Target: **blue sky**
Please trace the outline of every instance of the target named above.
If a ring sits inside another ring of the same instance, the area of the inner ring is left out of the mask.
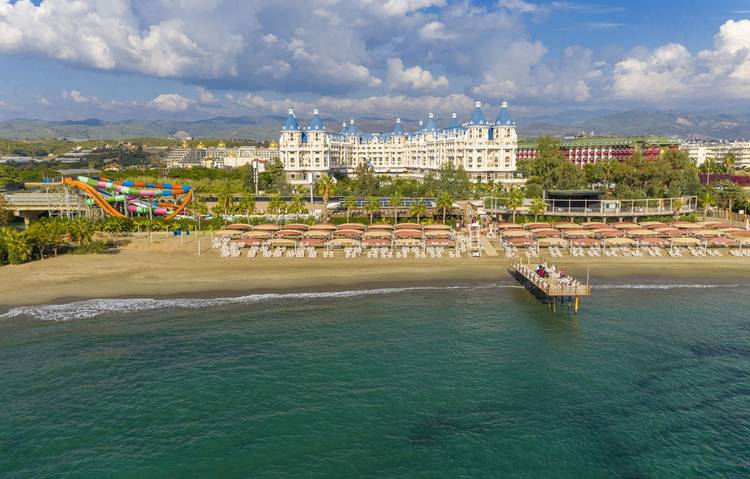
[[[204,118],[221,115],[283,115],[288,107],[295,107],[303,118],[316,105],[326,117],[369,116],[419,116],[430,110],[440,115],[469,111],[475,98],[494,106],[507,97],[518,116],[540,115],[568,109],[738,109],[750,100],[750,0],[699,2],[671,1],[499,0],[70,0],[0,2],[0,118],[78,119],[92,117],[110,119]]]

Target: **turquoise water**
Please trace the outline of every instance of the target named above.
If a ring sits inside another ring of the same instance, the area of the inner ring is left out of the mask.
[[[169,302],[130,300],[19,310],[0,318],[0,477],[251,477],[255,478],[342,477],[430,477],[683,478],[750,477],[750,287],[739,285],[690,286],[669,288],[604,286],[585,302],[578,319],[549,311],[520,288],[483,285],[451,288],[370,291],[325,295],[253,296],[232,300]],[[122,315],[108,310],[125,308],[138,311]]]

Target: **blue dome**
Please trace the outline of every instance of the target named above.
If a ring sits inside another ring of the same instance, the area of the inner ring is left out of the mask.
[[[294,114],[293,108],[288,110],[288,116],[286,120],[285,124],[282,129],[289,131],[297,131],[301,129]]]
[[[457,119],[457,117],[456,113],[452,113],[450,122],[449,123],[447,129],[449,130],[453,130],[460,129],[461,127]]]
[[[400,118],[397,118],[396,120],[396,124],[393,131],[393,135],[404,135],[404,132],[401,126],[401,122]]]
[[[341,135],[346,135],[348,131],[347,123],[345,122],[344,121],[342,125],[342,129],[340,132]]]
[[[496,125],[510,126],[515,125],[509,113],[508,108],[508,101],[502,101],[501,108],[496,120]]]
[[[483,125],[487,124],[485,116],[482,110],[480,101],[476,101],[475,108],[469,121],[469,125]]]
[[[429,113],[429,115],[427,123],[424,129],[424,131],[428,131],[433,132],[437,130],[437,126],[434,117],[433,113]]]
[[[313,116],[310,122],[309,130],[314,130],[321,131],[326,129],[319,115],[319,110],[315,107],[313,111]]]

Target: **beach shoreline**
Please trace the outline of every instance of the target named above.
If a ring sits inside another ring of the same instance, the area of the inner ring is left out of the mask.
[[[220,258],[216,250],[206,249],[198,257],[196,240],[163,239],[152,243],[146,238],[131,238],[129,243],[113,254],[80,256],[66,255],[20,265],[11,265],[0,268],[0,313],[19,306],[66,303],[91,299],[117,299],[140,298],[164,299],[230,297],[266,293],[331,292],[381,288],[438,287],[461,285],[503,284],[513,281],[507,271],[511,261],[502,256],[492,256],[432,259],[346,259],[341,255],[331,258]],[[632,284],[648,283],[721,284],[747,281],[750,277],[750,258],[725,256],[696,258],[608,257],[592,258],[582,257],[544,258],[584,282],[588,271],[593,285],[616,281]]]

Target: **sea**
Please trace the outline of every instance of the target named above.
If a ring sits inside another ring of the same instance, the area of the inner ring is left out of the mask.
[[[596,285],[576,316],[566,307],[553,311],[511,281],[494,283],[307,293],[265,294],[220,298],[96,300],[20,308],[0,313],[0,477],[5,478],[235,478],[750,478],[750,285],[727,284],[616,282]]]

